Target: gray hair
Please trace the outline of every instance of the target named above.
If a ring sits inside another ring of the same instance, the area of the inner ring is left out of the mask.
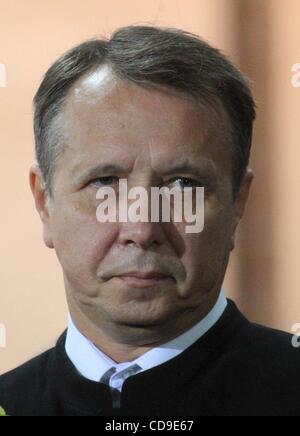
[[[85,74],[107,63],[118,78],[128,80],[142,86],[165,86],[184,93],[195,98],[200,102],[207,102],[212,108],[216,100],[225,110],[229,118],[234,153],[233,172],[233,191],[237,193],[249,161],[252,139],[253,123],[255,119],[255,104],[247,78],[239,70],[221,51],[211,46],[197,36],[179,29],[165,29],[149,26],[129,26],[118,30],[108,39],[95,39],[84,42],[65,53],[47,71],[34,98],[34,129],[36,148],[36,158],[43,176],[47,193],[51,196],[51,186],[56,162],[62,149],[61,119],[65,101],[71,86]]]

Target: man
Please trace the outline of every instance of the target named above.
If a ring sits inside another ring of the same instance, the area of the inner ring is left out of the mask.
[[[255,109],[254,102],[246,80],[224,55],[195,36],[178,30],[139,26],[120,29],[108,40],[88,41],[66,53],[48,70],[36,95],[34,121],[37,163],[30,168],[30,185],[43,226],[43,236],[46,246],[55,250],[62,267],[69,310],[69,325],[54,348],[0,378],[0,404],[9,415],[104,416],[139,415],[160,416],[173,415],[222,416],[243,415],[294,416],[300,414],[300,363],[299,350],[292,347],[290,335],[250,323],[224,295],[222,285],[230,254],[234,247],[236,228],[243,215],[253,176],[248,166]],[[165,221],[97,220],[96,212],[102,190],[108,187],[120,198],[120,180],[126,180],[130,188],[140,187],[149,192],[154,186],[180,190],[204,188],[204,230],[197,233],[186,233],[186,222]]]

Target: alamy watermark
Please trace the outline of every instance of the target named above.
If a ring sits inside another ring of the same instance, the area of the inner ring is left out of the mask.
[[[297,63],[293,65],[291,71],[293,74],[291,80],[292,86],[295,88],[299,88],[300,86],[300,63]]]
[[[6,77],[6,68],[4,64],[0,63],[0,88],[5,88],[7,84]]]
[[[300,323],[297,323],[293,325],[291,330],[294,335],[292,338],[292,346],[296,348],[300,348]]]
[[[192,188],[188,187],[183,189],[162,187],[152,187],[150,198],[148,190],[143,187],[133,187],[128,191],[127,179],[120,179],[118,191],[118,202],[115,189],[110,187],[101,187],[97,192],[96,199],[101,200],[101,204],[97,207],[96,214],[97,220],[102,223],[111,222],[133,222],[131,223],[143,222],[178,222],[191,224],[185,227],[185,233],[199,233],[203,231],[204,227],[204,188],[200,187]],[[128,206],[128,200],[135,200],[135,201]],[[150,206],[151,210],[149,215],[149,200],[151,201]],[[159,208],[162,201],[162,209]]]
[[[6,329],[5,325],[0,323],[0,348],[6,348]]]

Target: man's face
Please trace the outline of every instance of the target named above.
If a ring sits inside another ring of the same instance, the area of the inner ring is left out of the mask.
[[[70,91],[64,113],[64,150],[57,163],[52,188],[53,193],[49,215],[43,218],[45,243],[50,247],[54,247],[63,269],[69,304],[76,307],[98,326],[161,328],[171,323],[184,323],[184,319],[202,311],[217,295],[222,284],[230,252],[233,247],[233,236],[246,199],[245,194],[234,202],[232,198],[232,155],[228,138],[226,116],[205,108],[201,108],[181,95],[172,94],[162,90],[146,89],[131,83],[114,79],[108,68],[103,67],[96,72],[80,79]],[[102,186],[117,188],[118,179],[127,179],[128,187],[165,187],[184,186],[182,178],[195,180],[196,185],[205,187],[205,217],[204,230],[200,233],[186,234],[186,222],[130,223],[99,223],[96,217],[96,210],[99,203],[95,195]],[[141,286],[117,276],[132,271],[156,271],[170,276],[149,286]],[[188,168],[184,171],[169,171],[173,166],[183,162],[198,167],[198,175]],[[103,165],[117,165],[120,169],[103,172],[99,167]]]

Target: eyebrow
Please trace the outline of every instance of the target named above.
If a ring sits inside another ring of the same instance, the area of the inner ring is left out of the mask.
[[[79,182],[80,183],[93,179],[97,177],[101,174],[101,176],[110,175],[112,174],[110,173],[121,173],[125,172],[123,167],[116,164],[112,164],[108,163],[106,164],[98,164],[98,165],[94,167],[89,169],[79,176],[78,180]]]
[[[208,178],[212,176],[212,172],[214,175],[214,165],[210,165],[206,163],[196,164],[191,162],[187,159],[186,159],[178,163],[177,161],[174,165],[170,165],[166,170],[161,172],[161,174],[166,175],[170,175],[184,173],[188,173],[197,177],[204,178]],[[128,172],[125,168],[117,164],[109,163],[103,163],[89,169],[79,176],[78,181],[79,183],[83,183],[96,178],[100,176],[102,177],[118,173],[120,174]]]
[[[196,163],[198,164],[188,161],[190,160],[185,160],[183,161],[169,166],[167,170],[162,172],[165,175],[170,175],[178,173],[188,173],[192,174],[197,177],[208,177],[214,174],[215,170],[213,165],[210,165],[206,163]]]

